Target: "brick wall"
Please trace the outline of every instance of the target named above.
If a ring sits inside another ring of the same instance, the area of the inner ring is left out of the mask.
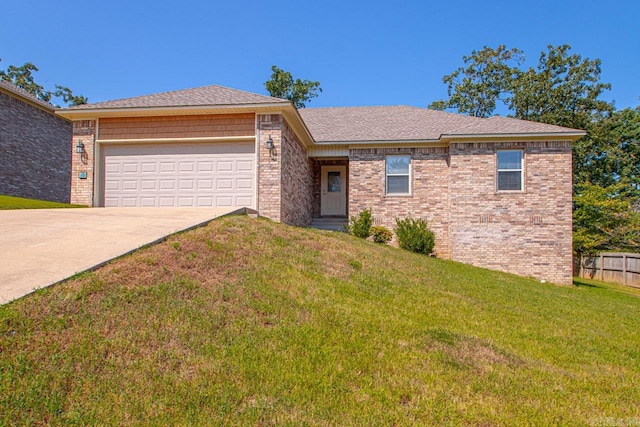
[[[570,284],[572,280],[572,185],[571,144],[567,142],[536,142],[491,143],[451,144],[450,193],[450,234],[452,259],[479,266],[537,278],[563,284]],[[524,149],[524,192],[508,193],[496,193],[496,154],[497,149]]]
[[[70,199],[70,166],[71,152],[69,147],[72,131],[71,123],[49,111],[29,104],[4,92],[0,92],[0,194],[62,202],[68,203]]]
[[[139,139],[162,138],[211,137],[246,136],[253,136],[255,132],[255,117],[253,113],[247,114],[235,114],[179,116],[138,117],[120,118],[104,118],[100,120],[100,139]]]
[[[572,283],[572,185],[571,144],[567,142],[496,143],[453,144],[448,148],[403,148],[351,149],[349,159],[349,216],[357,215],[363,209],[372,208],[375,222],[391,229],[395,228],[395,218],[413,217],[426,219],[436,236],[436,255],[482,267],[504,271],[563,284]],[[496,153],[497,149],[524,149],[525,191],[520,193],[496,193]],[[412,158],[411,196],[385,196],[385,155],[410,154]]]
[[[71,144],[71,151],[73,149],[71,169],[71,203],[93,206],[94,174],[94,140],[96,129],[96,123],[92,120],[73,121],[73,136]],[[80,142],[84,143],[85,153],[82,155],[75,153],[75,146]],[[81,174],[85,174],[86,178],[80,178]]]
[[[259,154],[258,167],[258,210],[261,215],[276,221],[298,226],[306,226],[311,222],[312,214],[312,187],[313,183],[312,162],[307,156],[307,151],[281,115],[257,115],[258,127]],[[266,142],[270,136],[273,140],[275,148],[271,153],[266,146]]]
[[[275,115],[257,115],[258,137],[258,202],[257,206],[260,214],[277,222],[281,222],[281,211],[280,207],[281,197],[281,157],[280,150],[282,145],[281,141],[283,116]],[[270,152],[266,146],[266,141],[271,137],[274,143],[275,149]]]
[[[306,149],[286,122],[283,121],[281,152],[282,156],[281,167],[282,178],[281,183],[281,221],[286,224],[301,226],[306,226],[310,224],[312,219],[313,193],[313,168],[312,161],[308,158]]]
[[[351,149],[349,157],[349,216],[354,216],[364,209],[371,208],[375,222],[393,230],[395,226],[395,218],[413,217],[427,220],[429,227],[436,233],[436,244],[435,251],[439,256],[448,258],[450,254],[448,235],[448,210],[449,206],[448,187],[448,149],[443,147],[424,147],[422,148],[381,148]],[[411,195],[385,195],[385,155],[411,155]]]

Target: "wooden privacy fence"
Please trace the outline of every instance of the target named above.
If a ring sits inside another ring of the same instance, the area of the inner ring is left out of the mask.
[[[580,259],[578,277],[587,278],[608,282],[613,282],[635,287],[640,287],[640,254],[636,253],[602,253],[595,255],[582,255]]]

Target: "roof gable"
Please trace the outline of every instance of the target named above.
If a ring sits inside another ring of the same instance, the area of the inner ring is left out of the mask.
[[[183,107],[224,106],[239,105],[248,105],[282,103],[289,103],[290,101],[269,96],[261,95],[217,85],[210,85],[196,88],[172,91],[102,102],[72,107],[65,110],[90,110],[111,109],[144,108]]]

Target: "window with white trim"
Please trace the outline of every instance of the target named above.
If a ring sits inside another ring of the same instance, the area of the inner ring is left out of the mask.
[[[497,191],[523,191],[523,150],[497,150]]]
[[[386,158],[386,194],[391,194],[406,195],[410,194],[410,173],[411,157],[408,155],[388,155]]]

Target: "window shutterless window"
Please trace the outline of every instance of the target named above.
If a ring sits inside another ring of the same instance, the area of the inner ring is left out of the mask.
[[[386,194],[410,194],[410,169],[411,159],[409,155],[388,155],[386,158]]]
[[[499,150],[497,153],[497,191],[523,191],[523,150]]]

